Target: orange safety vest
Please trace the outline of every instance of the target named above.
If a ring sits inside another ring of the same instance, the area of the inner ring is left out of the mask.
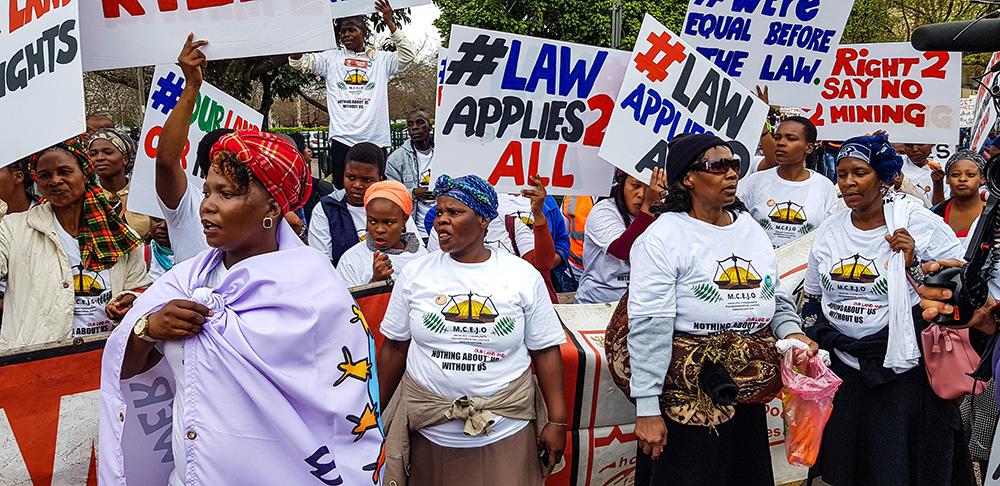
[[[581,271],[583,270],[583,251],[584,245],[585,227],[588,216],[594,206],[594,198],[590,196],[568,196],[564,198],[561,210],[567,221],[567,227],[571,248],[569,259],[571,264]]]

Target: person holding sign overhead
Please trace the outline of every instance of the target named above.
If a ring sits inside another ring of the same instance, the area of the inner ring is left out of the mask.
[[[666,163],[668,191],[664,202],[653,209],[659,216],[635,242],[631,250],[632,273],[629,286],[627,347],[631,366],[630,388],[638,416],[635,429],[637,440],[636,486],[682,485],[767,486],[774,485],[764,404],[773,399],[781,387],[775,338],[800,340],[815,355],[818,347],[802,333],[794,304],[780,285],[777,260],[769,238],[735,195],[741,165],[726,142],[712,134],[683,134],[671,141]],[[716,360],[696,360],[694,356],[717,356]]]
[[[379,50],[366,44],[370,32],[366,16],[354,16],[335,20],[335,30],[342,48],[318,53],[295,54],[289,57],[291,67],[325,78],[328,112],[330,117],[329,132],[333,168],[333,182],[339,184],[349,148],[361,142],[371,142],[380,147],[391,146],[388,111],[388,80],[414,59],[415,53],[411,43],[392,18],[392,8],[388,0],[377,0],[375,4],[391,34],[391,39],[397,50],[393,52]]]
[[[817,129],[809,119],[793,115],[778,125],[775,135],[775,157],[778,167],[757,172],[746,177],[738,186],[739,197],[746,205],[751,215],[764,229],[776,249],[806,234],[816,228],[838,205],[836,190],[831,181],[811,170],[806,168],[806,158],[813,154],[817,140]]]
[[[816,231],[804,283],[806,302],[801,313],[807,322],[814,322],[805,332],[831,354],[831,370],[844,381],[834,399],[833,411],[826,425],[819,455],[810,475],[832,485],[948,485],[971,484],[956,405],[938,397],[931,388],[916,336],[929,325],[913,309],[920,299],[907,280],[925,260],[961,259],[964,252],[952,229],[913,198],[894,193],[890,188],[904,163],[883,133],[847,139],[838,156],[838,184],[847,207],[828,217]]]

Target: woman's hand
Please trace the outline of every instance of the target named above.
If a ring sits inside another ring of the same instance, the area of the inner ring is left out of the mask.
[[[791,339],[799,341],[807,345],[809,349],[808,350],[808,356],[812,357],[817,355],[819,348],[818,344],[810,339],[803,333],[794,333],[787,336],[786,335],[786,339]]]
[[[659,458],[667,442],[667,431],[664,420],[662,416],[646,416],[644,417],[638,417],[635,426],[635,434],[638,440],[643,453],[651,456],[654,460]]]
[[[902,227],[884,238],[888,241],[893,252],[903,252],[905,259],[905,265],[908,269],[913,264],[915,257],[915,243],[911,235]]]
[[[131,308],[136,298],[136,296],[132,294],[121,294],[121,295],[107,304],[105,311],[108,318],[114,321],[121,321]]]
[[[181,52],[177,61],[185,77],[185,88],[192,87],[200,87],[204,79],[204,70],[207,69],[207,58],[201,50],[202,47],[208,45],[208,41],[202,40],[194,41],[194,33],[189,33]]]
[[[651,209],[652,206],[662,201],[666,191],[666,173],[664,169],[659,167],[653,168],[649,183],[644,192],[643,202],[641,207],[641,211],[652,216]]]
[[[376,0],[375,5],[376,9],[381,13],[383,20],[391,33],[395,33],[398,27],[392,17],[393,8],[391,6],[388,0]]]
[[[543,464],[543,476],[548,476],[559,462],[562,458],[564,452],[566,439],[566,431],[565,426],[551,423],[547,423],[543,428],[537,439],[537,443],[539,454],[545,453],[547,457],[547,462]]]
[[[394,271],[391,261],[388,255],[376,250],[374,255],[373,266],[373,273],[372,282],[384,281],[390,279]]]
[[[146,334],[152,338],[159,340],[173,340],[191,337],[199,333],[207,318],[213,315],[212,311],[203,305],[191,301],[180,299],[176,299],[167,303],[163,308],[147,317],[148,326]]]
[[[766,84],[763,88],[758,85],[755,87],[756,95],[760,100],[764,102],[769,106],[770,106],[768,86]]]
[[[521,195],[531,200],[531,210],[535,226],[543,222],[547,223],[544,212],[544,206],[547,195],[546,189],[539,176],[535,175],[529,178],[529,183],[534,189],[522,189]]]

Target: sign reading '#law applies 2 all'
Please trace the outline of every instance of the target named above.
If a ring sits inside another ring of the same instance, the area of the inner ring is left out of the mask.
[[[601,157],[641,180],[649,180],[649,172],[655,167],[664,167],[670,141],[682,133],[712,133],[729,142],[742,164],[744,174],[749,166],[751,154],[756,151],[769,107],[678,36],[647,14],[644,20],[621,87],[600,153]]]
[[[614,168],[598,156],[628,59],[627,52],[457,26],[453,26],[437,114],[436,143],[438,147],[432,169],[434,176],[476,174],[487,180],[501,192],[513,193],[528,187],[528,176],[539,175],[546,185],[548,193],[603,196],[609,194]]]
[[[81,133],[85,130],[85,112],[78,15],[78,0],[45,1],[3,0],[0,4],[0,116],[3,120],[0,132],[0,167],[37,151]]]
[[[821,81],[831,73],[831,64],[853,4],[854,0],[785,0],[780,2],[769,0],[690,0],[681,35],[683,39],[716,64],[729,75],[748,87],[763,85],[769,87],[770,103],[782,106],[805,107],[812,105],[819,96]]]
[[[884,129],[892,142],[903,143],[958,144],[961,109],[960,111],[961,53],[916,51],[907,43],[896,43],[843,45],[838,49],[830,77],[824,80],[819,101],[805,111],[817,127],[819,140],[842,140]]]
[[[329,0],[77,0],[81,3],[80,12],[84,70],[90,71],[170,63],[175,62],[187,35],[193,31],[197,39],[210,41],[203,51],[210,60],[326,50],[336,47],[330,18],[331,8]]]

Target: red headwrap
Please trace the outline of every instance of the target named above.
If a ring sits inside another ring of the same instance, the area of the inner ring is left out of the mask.
[[[234,153],[237,159],[248,166],[254,175],[277,202],[284,212],[301,208],[307,200],[311,192],[312,184],[310,169],[295,146],[272,134],[253,130],[245,130],[228,134],[219,139],[210,151],[210,157],[214,159],[216,152],[225,151]]]

